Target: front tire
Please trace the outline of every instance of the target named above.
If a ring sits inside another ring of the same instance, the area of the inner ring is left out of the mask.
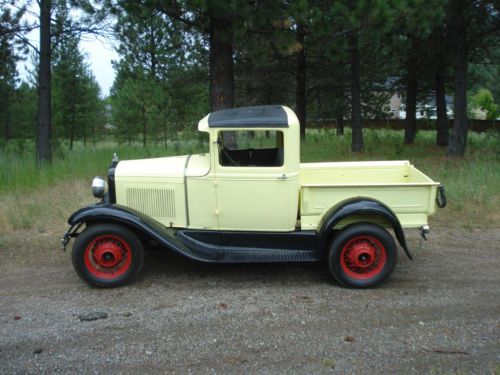
[[[357,288],[365,288],[374,286],[383,282],[392,272],[396,263],[397,257],[397,246],[392,236],[383,228],[377,225],[368,223],[362,223],[360,224],[353,224],[345,228],[335,237],[330,246],[328,258],[328,266],[333,277],[342,285]]]
[[[133,232],[122,226],[114,224],[96,224],[88,227],[81,233],[77,237],[73,247],[72,256],[72,260],[73,266],[79,276],[85,281],[93,286],[104,287],[115,287],[124,285],[129,283],[135,278],[142,268],[144,255],[142,243]]]

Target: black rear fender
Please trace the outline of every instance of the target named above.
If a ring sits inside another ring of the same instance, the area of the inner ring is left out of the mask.
[[[320,245],[322,249],[326,249],[327,243],[335,227],[343,220],[355,216],[367,216],[379,218],[389,223],[393,228],[397,240],[404,250],[409,259],[413,259],[412,255],[409,250],[406,241],[404,232],[400,222],[392,210],[381,202],[368,198],[357,198],[352,200],[346,201],[330,209],[324,216],[318,227],[319,229]],[[364,218],[363,222],[367,222],[366,218]]]

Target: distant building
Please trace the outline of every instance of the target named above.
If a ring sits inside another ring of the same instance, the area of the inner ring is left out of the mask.
[[[390,114],[390,118],[395,119],[400,119],[401,117],[402,96],[400,91],[396,89],[396,92],[390,97],[389,102]]]
[[[434,97],[429,97],[424,101],[417,102],[416,119],[437,119],[437,111]],[[446,106],[446,110],[448,118],[453,118],[453,97],[447,94],[445,97]],[[396,116],[392,118],[402,119],[406,119],[406,111],[405,104],[399,96],[398,112]],[[396,92],[391,99],[392,104],[392,98],[396,97],[396,104],[398,98]],[[391,114],[392,112],[392,106],[391,108]]]

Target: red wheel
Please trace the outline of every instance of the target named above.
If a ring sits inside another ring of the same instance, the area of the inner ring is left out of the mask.
[[[354,287],[368,287],[376,285],[380,283],[386,279],[392,271],[395,265],[397,257],[397,247],[391,235],[384,229],[377,225],[371,224],[354,224],[347,227],[336,236],[331,245],[328,260],[331,273],[338,282],[344,285]]]
[[[105,235],[96,238],[89,243],[85,249],[84,256],[85,265],[90,273],[99,278],[108,279],[112,279],[121,276],[129,269],[132,262],[132,252],[129,244],[120,237],[112,235]]]
[[[87,282],[95,286],[108,287],[124,285],[129,282],[135,277],[142,267],[143,259],[143,253],[142,244],[134,234],[126,228],[112,224],[97,225],[90,226],[78,236],[73,248],[72,258],[74,267],[80,277]]]
[[[377,275],[382,271],[387,259],[387,254],[384,245],[375,237],[366,235],[356,236],[347,242],[342,249],[340,260],[343,271],[350,277],[361,280],[369,279]]]

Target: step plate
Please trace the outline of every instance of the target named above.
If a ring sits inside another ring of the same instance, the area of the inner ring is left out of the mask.
[[[230,251],[218,252],[217,260],[223,262],[236,262],[240,263],[247,262],[299,262],[316,261],[317,259],[314,252],[310,251],[270,250],[240,250],[236,251]]]

